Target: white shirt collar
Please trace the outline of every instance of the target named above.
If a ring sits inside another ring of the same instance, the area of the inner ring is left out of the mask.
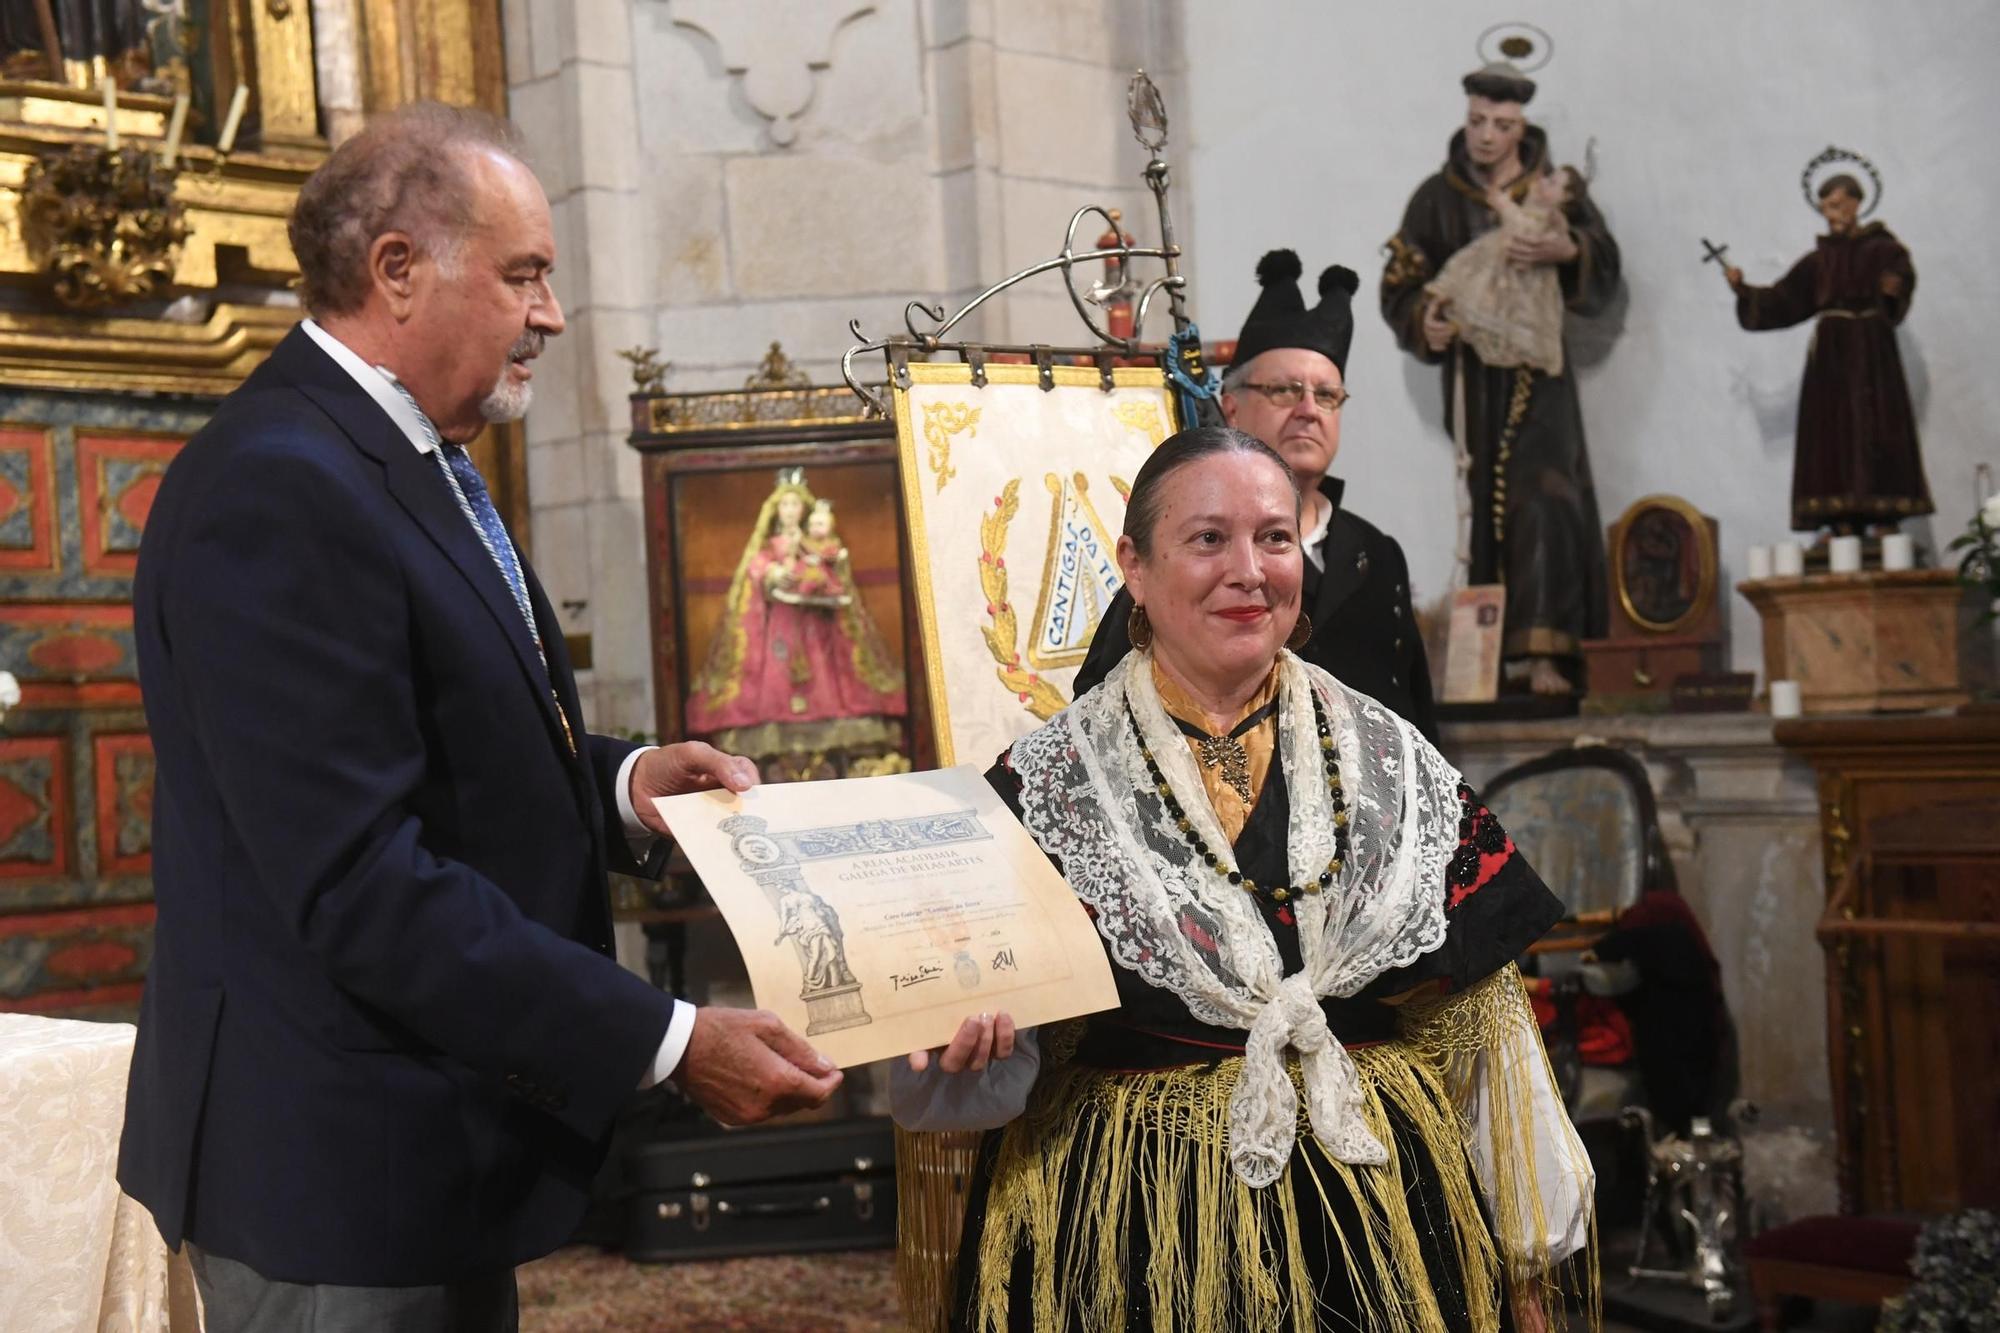
[[[323,350],[383,409],[415,448],[426,455],[435,451],[435,445],[420,416],[410,400],[396,386],[396,377],[386,367],[372,366],[351,349],[311,319],[305,319],[300,327]]]
[[[1323,546],[1336,505],[1327,503],[1314,524],[1302,537],[1301,544],[1305,556],[1319,572],[1324,573],[1324,553]],[[1315,490],[1308,500],[1325,500],[1324,496]]]

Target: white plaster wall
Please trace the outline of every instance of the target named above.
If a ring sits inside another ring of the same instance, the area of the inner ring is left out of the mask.
[[[1571,324],[1600,509],[1607,523],[1639,496],[1666,491],[1687,497],[1721,521],[1725,576],[1741,577],[1744,547],[1785,536],[1798,383],[1810,330],[1743,333],[1720,275],[1698,263],[1700,235],[1727,242],[1752,281],[1771,282],[1811,246],[1820,225],[1800,197],[1799,171],[1829,141],[1871,157],[1887,181],[1881,218],[1912,249],[1920,284],[1901,338],[1939,517],[1915,528],[1921,546],[1946,541],[1969,519],[1974,462],[2000,460],[2000,378],[1991,373],[1992,313],[2000,297],[1990,238],[2000,184],[1990,165],[2000,102],[1990,58],[2000,47],[2000,6],[1978,0],[1887,6],[1862,0],[1775,0],[1671,5],[1538,0],[1505,11],[1463,0],[1416,5],[1305,0],[1182,0],[1193,145],[1180,159],[1195,218],[1196,311],[1209,337],[1231,337],[1255,296],[1254,260],[1269,247],[1296,247],[1310,274],[1339,261],[1363,274],[1341,461],[1354,506],[1403,541],[1420,598],[1436,598],[1450,580],[1452,485],[1436,372],[1398,351],[1373,302],[1384,240],[1396,230],[1411,190],[1439,165],[1465,106],[1457,79],[1476,64],[1476,34],[1499,17],[1529,21],[1552,33],[1557,45],[1529,114],[1548,130],[1559,161],[1579,161],[1595,135],[1600,167],[1593,191],[1623,249],[1628,298],[1611,318]],[[1761,666],[1756,616],[1733,597],[1732,652],[1738,670]]]

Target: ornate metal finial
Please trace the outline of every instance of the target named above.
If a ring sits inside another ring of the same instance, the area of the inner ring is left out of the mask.
[[[789,466],[778,469],[776,473],[776,484],[780,487],[803,487],[805,483],[805,471],[803,466]]]
[[[1884,187],[1879,171],[1869,159],[1853,151],[1830,145],[1806,164],[1801,177],[1801,188],[1808,206],[1816,213],[1820,212],[1818,191],[1830,168],[1837,168],[1846,163],[1851,163],[1866,174],[1872,186],[1858,213],[1857,220],[1866,219],[1874,213],[1880,201]]]
[[[664,381],[672,363],[659,359],[658,348],[635,346],[619,350],[618,355],[630,364],[635,393],[653,395],[665,393]]]
[[[1518,21],[1510,21],[1493,25],[1481,33],[1475,46],[1482,65],[1504,64],[1513,66],[1522,75],[1532,74],[1547,65],[1553,54],[1553,40],[1546,31],[1532,24]]]
[[[1149,75],[1141,68],[1136,70],[1128,85],[1128,112],[1135,137],[1148,151],[1157,155],[1166,145],[1168,134],[1168,119],[1161,94]]]
[[[756,372],[746,379],[744,388],[749,389],[772,389],[801,388],[809,386],[810,378],[806,373],[797,369],[783,351],[779,342],[774,340],[770,345]]]

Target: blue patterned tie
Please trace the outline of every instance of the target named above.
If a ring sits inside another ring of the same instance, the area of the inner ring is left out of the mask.
[[[464,514],[507,586],[547,674],[547,658],[533,612],[520,560],[476,465],[463,445],[445,441],[406,387],[386,369],[377,367],[413,410],[426,440],[432,445],[445,480]],[[568,718],[551,681],[551,695],[572,755],[577,750]]]
[[[461,509],[471,523],[507,585],[539,652],[541,644],[518,556],[480,474],[464,446],[440,440],[439,453],[444,463],[446,476]]]

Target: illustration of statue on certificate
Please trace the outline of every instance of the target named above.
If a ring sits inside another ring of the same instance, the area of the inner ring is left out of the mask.
[[[786,754],[867,753],[900,747],[907,706],[903,673],[895,666],[858,589],[832,504],[813,495],[801,468],[787,468],[761,506],[726,593],[721,621],[687,704],[687,730],[725,750],[762,760]]]
[[[846,963],[843,937],[837,915],[825,901],[795,880],[781,893],[778,903],[780,930],[772,945],[791,939],[798,950],[804,978],[802,996],[809,998],[816,993],[857,984]]]

